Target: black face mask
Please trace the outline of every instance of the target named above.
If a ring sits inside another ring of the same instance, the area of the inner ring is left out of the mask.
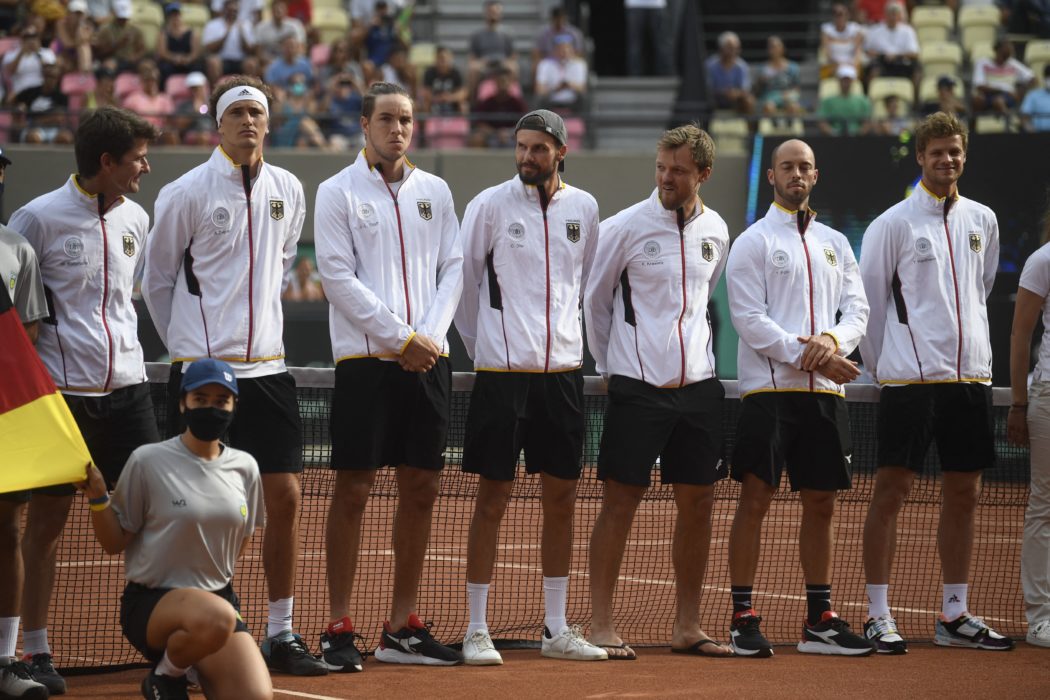
[[[201,408],[187,409],[183,413],[186,424],[193,436],[199,440],[208,441],[219,439],[224,436],[233,418],[234,412],[212,407],[205,407]]]

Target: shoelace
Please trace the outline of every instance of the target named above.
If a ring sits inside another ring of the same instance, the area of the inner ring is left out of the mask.
[[[291,639],[280,643],[287,645],[293,653],[301,655],[306,655],[310,654],[299,636],[293,634]]]
[[[22,680],[34,681],[35,679],[29,666],[29,665],[21,661],[14,661],[2,668],[3,671],[11,674]]]
[[[573,625],[568,628],[568,638],[571,643],[576,646],[590,645],[583,636],[581,625]]]
[[[479,629],[472,634],[468,641],[472,643],[477,647],[479,651],[483,651],[494,650],[495,648],[490,636]]]
[[[51,655],[49,654],[38,654],[33,656],[30,663],[31,667],[49,673],[54,673],[55,671]]]
[[[879,618],[872,623],[871,627],[878,636],[897,634],[897,630],[895,626],[895,622],[891,619]]]

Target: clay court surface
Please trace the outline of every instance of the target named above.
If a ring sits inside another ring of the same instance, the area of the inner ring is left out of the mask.
[[[774,658],[762,660],[729,659],[715,660],[672,655],[666,648],[641,649],[635,662],[570,662],[547,660],[532,650],[504,652],[504,667],[421,668],[380,664],[369,658],[364,673],[308,679],[274,676],[275,700],[345,698],[409,697],[470,699],[475,698],[690,698],[694,697],[755,698],[833,697],[978,698],[1042,699],[1050,697],[1050,650],[1020,644],[1013,652],[989,652],[942,648],[927,644],[917,645],[904,657],[831,658],[800,655],[790,646],[778,647]],[[145,669],[119,673],[69,678],[69,698],[139,698],[138,685]]]

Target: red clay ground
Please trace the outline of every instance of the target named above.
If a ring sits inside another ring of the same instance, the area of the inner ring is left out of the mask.
[[[454,698],[458,700],[503,698],[676,698],[705,697],[782,698],[799,697],[873,697],[877,695],[908,698],[979,697],[1044,700],[1050,696],[1050,651],[1021,644],[1012,652],[984,652],[915,645],[907,656],[852,659],[804,656],[788,646],[778,647],[776,656],[767,660],[712,660],[674,655],[661,648],[640,649],[638,661],[585,663],[554,661],[541,658],[537,651],[504,651],[505,666],[493,668],[431,668],[384,665],[368,659],[364,673],[309,679],[275,676],[275,700],[298,697],[315,699],[397,697]],[[138,685],[145,670],[70,678],[68,698],[139,698]]]

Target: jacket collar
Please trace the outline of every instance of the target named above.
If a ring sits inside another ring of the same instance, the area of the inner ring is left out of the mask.
[[[381,173],[372,166],[369,165],[366,154],[366,148],[361,149],[352,166],[362,174],[372,179],[379,184],[383,184],[383,178]],[[411,170],[413,170],[417,167],[405,156],[405,166]]]
[[[946,203],[947,197],[939,197],[930,191],[920,179],[919,183],[913,190],[912,197],[922,209],[933,212],[939,213],[943,213]],[[960,197],[957,189],[955,195],[951,197],[953,207],[957,203]]]
[[[520,187],[519,189],[527,200],[531,202],[538,202],[538,186],[524,184],[521,180],[520,175],[515,178]],[[559,174],[555,173],[559,180],[559,184],[551,200],[558,199],[561,194],[566,188],[566,184],[561,178]]]
[[[235,162],[220,145],[215,148],[208,162],[208,166],[214,169],[222,175],[233,178],[240,182],[242,175],[241,165]],[[260,177],[265,168],[265,162],[263,159],[259,172]]]
[[[793,227],[797,227],[799,210],[790,210],[773,201],[770,206],[765,217],[777,223],[788,224]],[[817,216],[817,211],[809,209],[809,218],[811,223]]]
[[[66,189],[72,199],[80,205],[87,209],[97,216],[98,214],[98,195],[89,193],[81,187],[76,174],[72,174],[69,178],[66,184]],[[125,197],[121,196],[113,203],[107,206],[107,213],[119,206],[125,201]]]
[[[676,230],[678,226],[677,219],[677,212],[665,209],[659,198],[659,189],[655,187],[648,200],[649,207],[660,221],[668,220]],[[702,198],[698,197],[698,205],[694,212],[693,216],[685,221],[685,225],[688,225],[707,212]]]

